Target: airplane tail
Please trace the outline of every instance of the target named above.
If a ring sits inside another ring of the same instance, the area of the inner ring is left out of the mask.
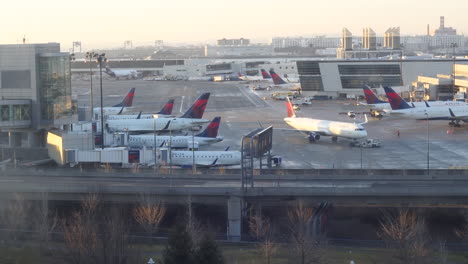
[[[294,112],[293,106],[290,100],[289,101],[289,97],[287,97],[286,108],[287,106],[287,117],[291,117],[292,118],[296,117],[295,110]]]
[[[275,73],[273,69],[270,70],[270,75],[272,76],[273,82],[276,85],[286,84],[286,83],[279,75]]]
[[[113,106],[114,107],[131,107],[133,103],[133,99],[135,91],[135,88],[131,88],[129,92],[128,92],[126,96],[121,103],[118,104]]]
[[[105,71],[103,71],[107,74],[112,77],[116,77],[115,71],[114,73],[108,65],[105,66]]]
[[[170,99],[164,106],[157,114],[166,115],[171,115],[174,103],[174,99]]]
[[[195,136],[202,137],[206,137],[215,138],[217,137],[220,123],[221,117],[215,117],[210,124],[206,127],[204,131],[199,134],[198,134]]]
[[[272,78],[268,73],[266,70],[262,69],[261,68],[261,72],[263,79],[272,79]]]
[[[363,88],[366,101],[367,104],[374,104],[387,103],[381,100],[377,97],[369,86],[365,85]]]
[[[182,118],[188,118],[201,119],[203,115],[210,96],[210,93],[203,93],[194,103],[181,117]]]
[[[394,91],[391,87],[387,86],[385,86],[384,89],[387,97],[393,111],[394,110],[407,109],[412,108],[409,104]]]

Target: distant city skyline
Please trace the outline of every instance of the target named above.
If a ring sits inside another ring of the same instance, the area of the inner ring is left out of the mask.
[[[439,24],[439,16],[445,16],[445,26],[456,28],[459,35],[468,32],[468,24],[465,18],[465,12],[468,8],[468,2],[449,0],[443,2],[430,0],[423,1],[419,0],[414,1],[398,0],[382,3],[371,0],[341,1],[333,0],[322,2],[295,0],[285,2],[260,0],[255,1],[239,0],[232,2],[209,0],[194,1],[178,0],[164,2],[144,0],[125,2],[105,0],[97,2],[88,0],[76,2],[65,2],[57,0],[45,0],[41,1],[9,2],[5,3],[0,21],[2,28],[0,44],[10,44],[21,43],[24,35],[28,43],[60,42],[63,50],[68,50],[74,41],[82,41],[83,50],[122,47],[125,40],[132,40],[135,46],[153,44],[155,40],[163,40],[167,44],[186,43],[214,43],[216,39],[227,38],[249,38],[256,42],[269,42],[272,37],[290,37],[320,35],[339,36],[344,26],[357,36],[361,35],[364,27],[371,27],[379,37],[390,27],[401,27],[401,35],[421,35],[426,33],[427,23],[433,31]]]

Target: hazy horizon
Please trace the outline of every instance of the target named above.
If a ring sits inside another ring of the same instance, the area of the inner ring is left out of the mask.
[[[81,41],[84,50],[100,48],[112,48],[123,46],[124,40],[132,40],[135,46],[152,44],[157,39],[169,44],[192,43],[196,44],[213,43],[216,39],[227,38],[249,38],[256,42],[267,42],[274,36],[305,36],[318,35],[339,36],[342,28],[346,27],[356,36],[361,36],[363,27],[371,27],[378,35],[382,35],[387,28],[400,26],[402,35],[420,35],[426,33],[426,25],[430,25],[431,31],[439,27],[439,16],[445,16],[445,26],[457,29],[458,35],[468,31],[468,24],[464,18],[464,10],[468,10],[468,3],[451,0],[443,2],[443,6],[437,5],[436,1],[413,1],[408,3],[402,0],[396,0],[391,3],[378,3],[370,0],[342,1],[332,0],[325,3],[316,3],[312,1],[296,0],[286,2],[261,0],[255,1],[240,0],[233,2],[221,2],[212,0],[192,1],[183,0],[167,2],[160,2],[145,0],[127,2],[104,0],[98,3],[88,0],[73,4],[56,0],[43,1],[9,2],[5,4],[0,22],[4,31],[0,37],[0,43],[5,44],[21,43],[24,35],[28,43],[51,42],[60,42],[63,50],[67,50],[73,41]]]

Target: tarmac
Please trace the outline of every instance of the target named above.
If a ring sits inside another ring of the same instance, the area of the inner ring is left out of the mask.
[[[350,140],[340,138],[335,144],[330,137],[322,137],[317,143],[310,143],[304,134],[294,131],[274,130],[272,155],[281,156],[283,161],[281,168],[288,169],[328,168],[343,169],[427,169],[442,169],[458,167],[468,168],[468,124],[462,124],[462,128],[450,128],[447,121],[418,121],[384,117],[380,120],[369,116],[369,122],[363,126],[368,130],[368,138],[379,139],[383,145],[379,148],[358,148],[349,146]],[[115,80],[107,78],[103,80],[104,107],[119,103],[130,88],[135,86],[136,90],[133,105],[133,112],[156,113],[170,97],[175,99],[173,114],[178,116],[185,111],[202,92],[211,92],[204,118],[211,119],[221,115],[220,135],[224,136],[224,141],[200,149],[205,150],[222,150],[229,146],[233,150],[240,149],[241,136],[260,126],[265,127],[271,125],[275,128],[290,128],[283,120],[286,114],[285,102],[271,99],[270,94],[278,89],[270,91],[253,91],[240,82],[175,81]],[[353,111],[357,113],[368,112],[368,108],[356,105],[356,100],[345,101],[331,100],[313,101],[312,105],[304,106],[297,112],[298,116],[349,122],[363,122],[364,118],[363,114],[358,114],[355,121],[342,113]],[[90,107],[90,80],[73,78],[72,83],[73,94],[77,97],[79,107]],[[93,91],[95,108],[100,101],[98,79],[93,79]]]

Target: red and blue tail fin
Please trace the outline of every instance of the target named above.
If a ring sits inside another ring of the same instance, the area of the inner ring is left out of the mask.
[[[365,85],[363,88],[366,101],[367,104],[375,104],[388,103],[381,100],[377,97],[369,86]]]
[[[210,124],[206,127],[204,131],[197,135],[195,136],[202,137],[206,137],[215,138],[217,137],[220,123],[221,117],[215,117]]]
[[[268,73],[266,70],[262,69],[261,68],[261,72],[263,79],[272,79],[272,78]]]
[[[399,96],[399,94],[394,91],[391,87],[385,86],[384,89],[387,97],[393,111],[394,110],[407,109],[412,108],[404,99]]]
[[[273,82],[276,85],[286,84],[286,83],[279,75],[275,73],[273,69],[270,70],[270,75],[272,76]]]
[[[181,117],[182,118],[189,118],[200,119],[202,118],[208,102],[210,95],[210,93],[203,93],[194,103]]]
[[[164,106],[157,114],[166,115],[171,115],[173,108],[174,103],[174,99],[170,99]]]
[[[126,96],[121,103],[118,104],[113,106],[114,107],[131,107],[133,103],[134,94],[135,92],[135,88],[131,88],[129,92],[128,92]]]

